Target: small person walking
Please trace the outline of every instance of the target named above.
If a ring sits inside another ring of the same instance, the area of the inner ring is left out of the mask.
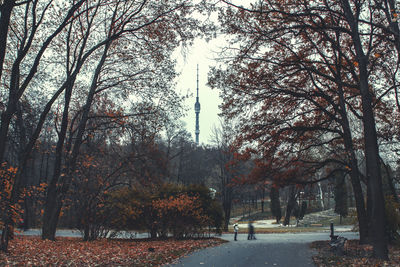
[[[233,226],[234,234],[234,241],[237,241],[237,236],[239,228],[238,224],[236,222]]]
[[[253,222],[249,222],[248,227],[248,240],[254,240],[256,239],[254,233],[255,235],[254,231],[254,227],[252,223]]]

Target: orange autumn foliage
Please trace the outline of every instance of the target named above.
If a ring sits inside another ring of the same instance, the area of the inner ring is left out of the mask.
[[[208,188],[199,186],[191,186],[187,187],[181,186],[165,185],[152,192],[147,192],[140,190],[125,188],[114,191],[110,193],[106,200],[105,209],[105,213],[113,219],[110,226],[114,229],[117,227],[125,229],[139,229],[148,230],[152,235],[152,237],[166,237],[170,235],[179,238],[203,235],[211,227],[219,231],[222,223],[222,210],[217,201],[211,198]]]
[[[18,196],[18,201],[12,205],[11,197],[15,179],[18,169],[14,167],[10,166],[5,162],[1,164],[0,171],[0,227],[4,227],[5,220],[10,219],[15,226],[20,222],[22,222],[22,216],[24,212],[22,205],[26,198],[35,198],[40,204],[40,198],[43,197],[47,184],[43,183],[36,186],[32,186],[21,189]]]
[[[0,221],[1,228],[4,224],[3,218],[7,217],[6,213],[10,214],[13,221],[15,222],[19,219],[21,214],[22,214],[22,210],[19,204],[10,205],[11,194],[15,177],[17,170],[18,169],[11,166],[7,166],[9,165],[5,162],[1,164],[0,171],[0,216],[1,214]]]

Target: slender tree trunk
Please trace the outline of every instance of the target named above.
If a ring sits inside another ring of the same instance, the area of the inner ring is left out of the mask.
[[[265,187],[264,184],[262,190],[261,205],[261,210],[263,214],[264,212],[264,205],[265,191]]]
[[[390,169],[383,161],[381,158],[381,163],[384,168],[384,170],[386,174],[386,179],[387,187],[391,194],[393,198],[393,199],[396,203],[400,203],[399,200],[399,198],[396,192],[396,190],[394,186],[393,178],[391,174]]]
[[[55,240],[55,236],[56,228],[58,221],[58,215],[61,210],[60,190],[61,186],[62,179],[60,179],[61,173],[64,177],[68,174],[65,172],[66,168],[62,168],[62,161],[64,146],[64,142],[66,137],[67,131],[69,110],[70,100],[71,100],[72,88],[74,83],[72,80],[65,92],[65,101],[63,114],[60,131],[58,135],[58,140],[56,148],[56,158],[52,178],[48,186],[43,218],[42,235],[42,239]]]
[[[364,197],[359,176],[358,163],[353,146],[351,138],[350,128],[344,126],[344,139],[345,147],[349,154],[350,166],[350,179],[352,186],[355,200],[357,216],[359,225],[360,243],[364,244],[368,243],[368,219],[366,210],[365,206]]]

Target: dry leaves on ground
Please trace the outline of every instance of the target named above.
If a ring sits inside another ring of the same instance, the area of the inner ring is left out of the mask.
[[[400,267],[400,247],[393,246],[389,246],[389,261],[385,261],[371,258],[372,252],[372,247],[369,245],[359,245],[357,240],[347,240],[344,249],[344,256],[337,255],[332,251],[329,245],[329,241],[317,241],[312,243],[311,247],[317,249],[318,254],[313,257],[315,264],[319,267],[331,267],[335,266],[358,267],[380,267],[385,266],[396,267]]]
[[[185,240],[174,240],[170,239],[166,240],[98,240],[90,242],[85,242],[77,238],[59,238],[55,241],[42,240],[38,237],[26,237],[18,236],[9,243],[9,253],[0,252],[0,267],[4,263],[13,266],[45,266],[49,265],[66,266],[157,266],[168,263],[189,253],[195,250],[220,244],[226,242],[222,240],[213,238],[207,239]]]

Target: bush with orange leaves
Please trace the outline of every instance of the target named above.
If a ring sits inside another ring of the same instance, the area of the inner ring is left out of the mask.
[[[8,222],[8,226],[11,231],[11,239],[13,236],[13,227],[20,219],[21,221],[21,216],[23,212],[19,203],[11,203],[11,197],[13,185],[17,169],[9,165],[5,162],[3,162],[0,167],[0,227],[3,228],[7,220]]]
[[[181,238],[190,236],[194,234],[198,234],[202,232],[202,229],[208,225],[210,221],[210,217],[205,212],[202,208],[201,202],[198,196],[190,196],[185,193],[175,196],[171,196],[164,199],[157,199],[152,201],[152,207],[156,212],[158,220],[156,222],[162,236],[166,237],[169,232],[176,238]]]
[[[182,186],[166,184],[151,192],[142,189],[142,190],[123,188],[110,193],[106,201],[105,208],[105,213],[112,218],[109,227],[114,229],[125,230],[147,230],[153,238],[158,237],[164,238],[171,235],[175,238],[185,238],[197,236],[203,236],[212,229],[213,231],[220,232],[223,218],[221,205],[211,197],[209,189],[203,186]]]

